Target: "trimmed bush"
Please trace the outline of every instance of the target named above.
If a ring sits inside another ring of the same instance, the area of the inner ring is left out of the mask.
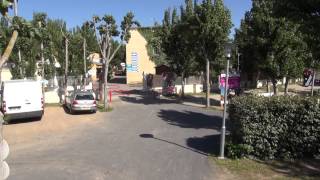
[[[251,151],[245,151],[246,156],[254,156],[261,159],[273,159],[277,158],[284,159],[290,159],[314,157],[320,154],[320,109],[318,101],[316,98],[309,98],[294,96],[289,96],[273,97],[269,98],[253,96],[244,96],[233,99],[228,108],[231,136],[231,143],[234,145],[240,145]],[[235,146],[232,146],[234,151]]]

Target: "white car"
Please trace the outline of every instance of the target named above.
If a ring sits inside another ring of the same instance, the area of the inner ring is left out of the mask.
[[[69,111],[72,114],[76,112],[83,111],[89,111],[95,113],[97,109],[96,99],[95,98],[94,93],[93,93],[90,91],[77,91],[73,92],[65,97],[65,106]]]
[[[37,81],[31,80],[13,80],[9,81],[4,81],[1,86],[1,110],[5,117],[5,120],[8,121],[14,119],[37,118],[41,119],[44,112],[44,99],[42,87],[41,83]]]

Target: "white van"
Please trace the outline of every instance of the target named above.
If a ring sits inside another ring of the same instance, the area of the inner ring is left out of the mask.
[[[29,80],[12,80],[10,81],[3,81],[1,88],[1,110],[5,117],[5,120],[10,121],[8,120],[16,119],[33,118],[37,118],[41,119],[44,111],[44,98],[41,84],[39,81]]]

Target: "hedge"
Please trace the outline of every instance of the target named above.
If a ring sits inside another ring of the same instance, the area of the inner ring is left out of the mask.
[[[253,156],[260,159],[287,159],[308,158],[312,158],[320,154],[320,113],[319,100],[316,98],[310,98],[294,96],[271,97],[244,96],[235,98],[231,101],[228,109],[229,117],[230,138],[231,142],[227,147],[227,149],[232,156],[235,156],[236,148],[241,148],[241,153],[237,156]]]

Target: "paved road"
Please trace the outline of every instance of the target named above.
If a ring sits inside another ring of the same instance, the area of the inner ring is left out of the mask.
[[[209,163],[207,154],[216,152],[218,148],[219,136],[218,130],[221,125],[221,113],[179,104],[171,100],[154,100],[136,91],[131,96],[121,97],[122,101],[117,103],[114,111],[106,115],[93,125],[63,133],[39,137],[33,145],[22,147],[18,145],[13,146],[8,162],[11,167],[11,174],[9,179],[18,180],[101,180],[107,179],[114,180],[205,180],[214,179],[215,174],[214,167]]]

